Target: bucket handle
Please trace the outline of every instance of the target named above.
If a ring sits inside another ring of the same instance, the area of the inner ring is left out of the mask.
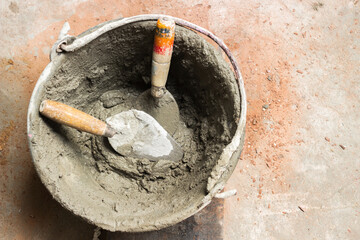
[[[225,199],[236,195],[237,194],[237,190],[235,189],[233,189],[228,191],[217,193],[215,196],[215,198],[221,199]]]

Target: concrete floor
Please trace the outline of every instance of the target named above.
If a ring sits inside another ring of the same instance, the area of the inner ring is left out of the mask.
[[[360,51],[360,12],[358,0],[287,0],[221,1],[217,0],[201,1],[141,1],[89,0],[39,1],[2,0],[0,11],[0,137],[0,239],[92,239],[94,227],[72,215],[55,202],[40,182],[33,167],[26,142],[26,114],[28,102],[35,83],[47,63],[50,48],[55,41],[64,21],[68,21],[72,29],[70,34],[76,35],[89,28],[110,19],[148,13],[164,13],[185,19],[208,29],[224,40],[238,60],[243,76],[248,99],[248,121],[244,151],[237,167],[227,185],[227,189],[237,188],[239,195],[225,200],[222,239],[360,239],[360,155],[359,151],[360,135]]]

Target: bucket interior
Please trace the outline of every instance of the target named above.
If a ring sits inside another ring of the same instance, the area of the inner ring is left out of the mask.
[[[108,230],[135,231],[145,231],[157,229],[174,224],[194,214],[207,194],[207,181],[225,146],[230,143],[237,129],[237,123],[240,116],[240,97],[237,83],[229,65],[224,59],[220,52],[199,35],[188,29],[177,26],[172,60],[167,84],[167,88],[176,100],[180,111],[180,119],[179,126],[173,137],[184,149],[184,158],[180,163],[163,160],[154,163],[146,159],[128,158],[122,157],[112,149],[106,138],[89,134],[60,125],[38,115],[33,117],[31,128],[34,135],[32,142],[32,152],[35,165],[42,180],[54,197],[66,208],[90,222]],[[155,26],[155,22],[144,22],[131,24],[109,31],[75,52],[63,54],[54,61],[55,67],[38,98],[39,102],[46,99],[58,101],[79,109],[103,120],[115,114],[133,108],[137,98],[140,94],[150,88],[151,58]]]

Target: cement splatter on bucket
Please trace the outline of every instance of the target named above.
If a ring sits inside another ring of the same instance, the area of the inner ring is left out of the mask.
[[[112,231],[121,231],[134,232],[155,230],[178,223],[194,214],[210,203],[212,198],[221,191],[235,167],[243,146],[246,109],[246,99],[241,75],[235,61],[223,42],[206,30],[178,18],[173,18],[177,24],[174,51],[167,86],[179,105],[180,119],[178,129],[172,137],[183,147],[184,157],[180,163],[163,160],[152,162],[146,159],[126,158],[116,153],[105,138],[78,131],[55,123],[40,116],[38,111],[40,103],[43,99],[50,99],[68,104],[103,120],[110,116],[132,108],[137,97],[149,87],[148,82],[151,72],[151,57],[155,22],[161,15],[142,15],[104,23],[87,31],[75,38],[61,34],[61,39],[55,44],[51,56],[52,60],[43,72],[36,85],[30,101],[28,116],[28,131],[29,143],[35,167],[42,181],[56,200],[63,206],[75,214],[100,227]],[[225,52],[229,58],[235,74],[220,52],[193,30],[199,31],[213,39]]]

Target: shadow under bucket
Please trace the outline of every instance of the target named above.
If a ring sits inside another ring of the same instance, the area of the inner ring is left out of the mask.
[[[244,137],[246,106],[245,93],[241,76],[235,61],[226,47],[220,40],[204,29],[180,19],[173,18],[177,24],[175,36],[174,49],[167,86],[179,105],[180,119],[178,129],[172,136],[184,149],[184,158],[179,163],[163,160],[152,162],[146,159],[126,158],[113,151],[106,138],[92,135],[57,124],[40,116],[38,111],[40,102],[45,99],[55,100],[77,108],[103,120],[112,115],[133,108],[137,97],[150,87],[151,57],[156,20],[162,15],[142,15],[108,22],[87,31],[76,38],[67,37],[56,44],[54,50],[63,51],[60,53],[52,52],[52,60],[39,78],[31,98],[28,113],[28,131],[29,143],[35,167],[43,183],[58,202],[73,213],[102,228],[112,231],[137,232],[155,230],[175,224],[189,217],[208,205],[213,197],[222,190],[235,167],[241,153]],[[189,28],[205,33],[223,48],[229,57],[235,73],[224,59],[220,51],[207,42],[204,38]]]

